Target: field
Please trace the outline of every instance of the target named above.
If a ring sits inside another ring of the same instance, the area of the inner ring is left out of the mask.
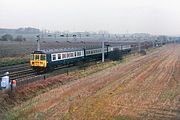
[[[50,78],[43,82],[32,84],[16,91],[18,95],[14,96],[13,100],[17,101],[13,108],[5,115],[6,119],[71,119],[81,120],[88,119],[92,120],[99,119],[105,119],[103,120],[112,119],[117,120],[121,119],[125,120],[148,119],[158,120],[159,119],[167,120],[172,119],[180,119],[180,69],[180,45],[166,45],[151,52],[144,56],[130,56],[129,59],[125,59],[123,63],[109,63],[92,67],[83,72],[84,71],[77,71],[73,72],[68,76],[61,75]],[[54,82],[54,87],[49,83]],[[22,99],[20,103],[18,103],[18,99]],[[103,67],[101,69],[97,66]]]

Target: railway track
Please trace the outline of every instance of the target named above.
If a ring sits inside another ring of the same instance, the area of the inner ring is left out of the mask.
[[[48,76],[52,76],[50,72],[44,73],[38,73],[31,69],[30,65],[28,64],[22,64],[20,65],[16,65],[12,66],[2,67],[0,69],[0,77],[3,77],[5,72],[9,72],[10,80],[16,80],[17,82],[17,86],[21,86],[29,83],[35,81],[42,79],[44,79],[48,77]],[[89,63],[84,64],[84,63],[79,65],[75,64],[71,64],[55,67],[57,68],[54,68],[52,73],[58,71],[59,74],[65,73],[69,74],[67,73],[73,69],[76,69],[84,67],[87,65],[92,63],[93,62],[97,61],[97,59],[93,59],[91,60],[87,62]]]
[[[84,65],[71,64],[55,67],[57,68],[54,68],[53,72],[50,73],[50,72],[39,74],[38,74],[35,72],[27,74],[20,76],[17,77],[17,86],[21,86],[35,81],[42,80],[55,75],[66,73],[68,74],[71,71],[81,68],[88,66],[94,63],[95,65],[95,62],[99,62],[99,60],[95,59],[91,59],[93,60],[87,61],[89,62],[84,64]]]
[[[3,67],[0,68],[0,77],[2,77],[5,72],[9,72],[10,80],[17,80],[17,86],[21,86],[28,83],[42,79],[44,79],[48,77],[49,76],[53,76],[49,74],[51,74],[51,73],[47,72],[49,73],[42,73],[40,74],[31,69],[30,65],[27,63],[25,64],[11,66]],[[87,66],[88,66],[93,62],[99,62],[100,60],[101,59],[96,60],[98,59],[93,59],[89,60],[90,61],[83,63],[85,62],[80,63],[79,65],[75,64],[71,64],[67,65],[59,66],[55,68],[54,67],[52,74],[54,71],[60,71],[58,72],[59,74],[66,73],[67,73],[73,69],[84,68]]]
[[[4,67],[0,67],[0,77],[2,77],[5,72],[13,73],[16,72],[23,70],[30,69],[30,67],[28,63],[24,64],[16,65]]]

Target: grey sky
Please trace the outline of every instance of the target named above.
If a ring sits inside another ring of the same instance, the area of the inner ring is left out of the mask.
[[[180,0],[0,0],[0,28],[14,28],[31,26],[32,27],[36,27],[42,29],[58,30],[62,31],[66,30],[73,31],[93,31],[106,30],[112,33],[127,33],[127,30],[129,33],[140,32],[147,32],[153,34],[160,34],[175,35],[180,34]]]

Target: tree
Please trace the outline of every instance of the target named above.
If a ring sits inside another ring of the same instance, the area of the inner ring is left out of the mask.
[[[6,34],[2,36],[1,39],[3,41],[12,41],[13,40],[13,36],[9,34]]]
[[[18,35],[14,41],[23,42],[21,41],[26,41],[25,37],[24,39],[22,35]]]

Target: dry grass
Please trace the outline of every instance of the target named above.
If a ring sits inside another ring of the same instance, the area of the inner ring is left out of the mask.
[[[133,119],[133,120],[140,119],[178,119],[179,113],[179,107],[180,93],[179,95],[180,86],[179,82],[180,76],[180,45],[172,46],[174,45],[169,45],[161,48],[157,51],[154,51],[145,56],[140,57],[128,60],[122,64],[109,63],[109,65],[103,65],[99,67],[96,65],[97,70],[92,67],[84,72],[77,71],[70,73],[70,76],[76,77],[76,80],[62,86],[61,86],[39,95],[15,107],[9,112],[8,119],[75,119],[79,120],[86,119],[122,119],[126,120]],[[62,79],[60,75],[55,78],[50,78],[53,80],[58,80]],[[101,70],[105,68],[105,70]]]

